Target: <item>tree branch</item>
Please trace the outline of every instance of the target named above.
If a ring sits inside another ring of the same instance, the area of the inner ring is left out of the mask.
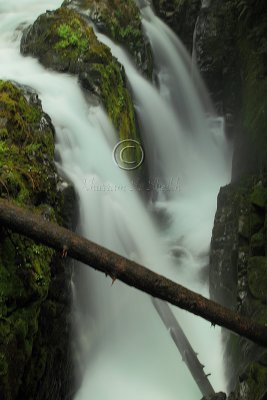
[[[10,229],[33,239],[56,250],[67,252],[69,256],[89,266],[110,276],[113,280],[118,279],[130,286],[134,287],[153,296],[166,301],[172,304],[210,321],[213,325],[217,324],[251,340],[260,345],[267,347],[267,327],[259,324],[257,322],[241,316],[235,312],[216,303],[140,265],[81,237],[74,233],[54,223],[48,222],[41,217],[31,212],[13,205],[9,202],[4,200],[0,200],[0,220],[1,224]]]

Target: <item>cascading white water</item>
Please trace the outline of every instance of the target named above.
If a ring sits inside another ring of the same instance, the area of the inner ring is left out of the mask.
[[[155,207],[166,209],[173,222],[163,233],[158,231],[130,179],[112,161],[112,150],[117,139],[114,131],[101,107],[90,105],[79,88],[75,78],[45,70],[33,59],[20,56],[19,51],[20,32],[15,29],[23,23],[30,23],[44,10],[61,5],[59,1],[12,0],[8,2],[0,0],[1,23],[0,28],[0,78],[12,79],[35,88],[40,95],[45,111],[49,113],[56,128],[57,145],[62,161],[59,167],[74,183],[80,200],[81,232],[89,238],[119,253],[136,260],[161,273],[181,282],[194,289],[207,295],[207,287],[198,282],[197,273],[207,258],[199,255],[208,249],[219,186],[227,182],[230,173],[224,158],[223,139],[214,137],[207,129],[203,106],[190,82],[190,76],[184,75],[186,93],[190,89],[182,108],[186,108],[189,120],[191,111],[194,124],[184,125],[176,111],[176,101],[163,93],[171,92],[167,82],[176,82],[174,77],[167,77],[159,92],[141,77],[121,50],[109,42],[110,47],[125,66],[127,75],[133,90],[142,133],[152,175],[165,182],[172,178],[181,178],[179,190],[174,190],[171,196],[159,197]],[[202,397],[147,296],[116,282],[111,287],[111,280],[81,265],[83,290],[76,286],[77,295],[82,291],[84,297],[82,310],[78,310],[79,322],[78,330],[86,358],[84,362],[85,374],[76,399],[119,400],[129,399],[148,400],[197,400]],[[210,324],[185,312],[176,311],[180,322],[206,368],[206,372],[212,372],[211,381],[217,391],[225,388],[223,373],[219,331],[210,328]],[[157,29],[150,14],[150,21],[144,22],[155,34],[152,45],[156,47]],[[179,259],[172,255],[175,250],[183,254]],[[167,48],[172,40],[167,34]],[[163,53],[166,66],[169,59]],[[157,67],[160,74],[160,59]],[[150,158],[150,149],[154,156]]]
[[[194,132],[200,132],[206,128],[203,116],[205,112],[209,113],[213,112],[209,99],[204,88],[201,93],[202,99],[196,95],[196,90],[193,82],[190,78],[190,67],[191,61],[184,47],[180,41],[170,29],[167,25],[162,22],[153,12],[152,7],[148,6],[142,8],[143,22],[144,29],[150,40],[153,50],[155,63],[157,68],[157,72],[160,88],[162,94],[168,95],[171,103],[179,113],[180,118],[186,128]]]

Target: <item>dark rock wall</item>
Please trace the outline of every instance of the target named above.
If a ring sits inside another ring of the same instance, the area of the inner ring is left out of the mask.
[[[23,379],[23,384],[20,388],[19,392],[18,399],[37,400],[65,400],[73,398],[75,387],[74,361],[72,351],[72,295],[71,282],[74,265],[74,260],[62,258],[61,254],[54,253],[50,266],[51,270],[51,278],[47,297],[40,310],[38,331],[34,341],[32,354],[25,368]],[[61,212],[61,225],[69,229],[75,230],[78,217],[78,203],[73,186],[64,184],[58,186],[63,198]],[[38,376],[39,371],[43,371],[43,374]]]
[[[71,365],[70,349],[70,306],[71,298],[70,277],[72,268],[53,251],[22,236],[13,233],[0,225],[0,400],[28,399],[64,399],[69,391],[73,373]],[[70,208],[75,210],[75,194],[73,188],[61,179],[57,174],[54,163],[54,130],[49,117],[43,111],[37,94],[29,88],[17,86],[10,82],[0,81],[0,196],[21,206],[25,206],[40,214],[46,219],[70,226],[75,220],[75,212],[69,213]]]
[[[197,18],[200,10],[201,4],[201,0],[154,0],[153,5],[159,17],[163,19],[173,30],[179,37],[185,45],[190,54],[192,53],[193,41],[193,35]]]
[[[246,174],[253,174],[266,171],[266,150],[267,146],[266,123],[266,65],[267,49],[266,45],[267,29],[266,17],[267,13],[266,3],[259,1],[254,2],[249,0],[240,1],[236,0],[213,0],[209,7],[201,10],[196,27],[196,56],[201,71],[219,113],[225,116],[228,134],[234,137],[233,180],[237,180]]]
[[[254,176],[245,179],[241,182],[229,185],[221,189],[218,198],[218,204],[212,236],[210,262],[210,287],[211,297],[222,304],[262,323],[267,324],[267,305],[266,301],[267,277],[267,255],[266,226],[267,204],[267,177]],[[261,400],[267,391],[267,377],[266,350],[258,347],[252,343],[235,335],[224,332],[226,369],[230,389],[235,391],[235,399],[250,400]]]
[[[229,133],[233,133],[231,127],[236,126],[239,115],[240,103],[240,97],[236,96],[240,92],[241,82],[239,60],[234,43],[236,32],[236,23],[233,15],[226,2],[214,0],[208,8],[202,8],[200,12],[196,25],[195,40],[195,48],[196,60],[202,75],[211,95],[213,101],[217,111],[220,115],[224,115],[227,123],[227,128]]]

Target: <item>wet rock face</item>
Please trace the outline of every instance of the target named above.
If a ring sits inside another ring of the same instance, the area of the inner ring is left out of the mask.
[[[211,244],[210,273],[211,297],[218,302],[262,323],[267,324],[266,290],[267,286],[267,242],[266,238],[267,204],[267,176],[260,179],[257,176],[245,179],[238,184],[232,184],[222,188],[218,197],[218,206],[216,214]],[[234,390],[231,399],[248,400],[261,400],[267,389],[267,351],[258,347],[252,343],[237,336],[225,332],[226,354],[225,353],[227,373],[230,383],[230,389]]]
[[[230,10],[228,1],[221,1],[213,0],[209,7],[201,9],[196,25],[195,38],[195,55],[197,63],[209,91],[217,112],[225,117],[227,132],[229,136],[233,137],[239,122],[239,118],[241,103],[241,80],[240,63],[235,45],[236,37],[236,27],[235,14]]]
[[[201,5],[201,0],[154,0],[153,3],[155,9],[160,18],[164,19],[164,22],[168,24],[179,37],[185,45],[190,54],[192,53],[193,41],[193,35],[196,23]]]
[[[210,293],[212,298],[228,307],[232,308],[236,300],[236,289],[237,275],[236,266],[237,256],[238,234],[236,227],[238,223],[238,217],[232,201],[235,195],[235,189],[230,186],[221,189],[218,197],[217,208],[212,235],[210,262]]]
[[[266,155],[266,118],[265,114],[266,96],[262,92],[266,86],[266,56],[265,51],[267,26],[266,21],[266,3],[245,1],[220,2],[214,0],[208,9],[202,11],[196,28],[196,47],[198,60],[202,73],[215,101],[218,111],[225,115],[227,122],[235,136],[232,180],[233,184],[221,189],[218,199],[218,206],[214,226],[211,247],[211,265],[210,276],[212,297],[223,304],[236,310],[243,315],[253,318],[262,323],[266,324],[266,299],[264,299],[267,285],[266,278],[266,262],[267,258],[266,247]],[[225,333],[226,351],[226,367],[231,387],[234,391],[229,399],[234,400],[262,400],[267,393],[267,374],[266,351],[239,337]]]
[[[136,139],[137,137],[135,115],[134,109],[131,97],[127,87],[124,69],[112,55],[109,48],[98,41],[91,26],[81,15],[74,10],[63,7],[53,11],[48,11],[44,14],[38,17],[32,26],[24,32],[21,43],[21,52],[25,55],[31,55],[37,57],[44,66],[60,72],[68,72],[77,75],[83,88],[87,90],[102,102],[106,110],[109,117],[117,130],[121,140],[129,138]]]
[[[267,141],[265,133],[266,117],[266,98],[265,94],[267,85],[266,62],[267,53],[266,41],[267,25],[266,21],[267,11],[266,3],[260,2],[245,1],[213,0],[209,7],[201,10],[196,28],[196,56],[199,67],[219,113],[225,117],[228,134],[235,139],[233,166],[233,180],[237,181],[241,177],[246,174],[254,174],[266,169],[266,155]]]
[[[210,271],[211,295],[217,301],[263,324],[267,324],[267,314],[265,294],[267,286],[266,277],[267,248],[266,231],[266,199],[267,190],[265,153],[266,149],[266,119],[263,115],[266,107],[266,96],[261,93],[266,84],[265,64],[266,24],[266,4],[259,2],[218,1],[214,0],[208,9],[202,11],[197,25],[196,44],[198,61],[203,75],[215,101],[218,111],[225,115],[227,122],[235,136],[232,183],[220,191],[211,244],[211,267]],[[229,386],[233,393],[229,396],[229,400],[262,400],[267,392],[267,374],[266,351],[243,339],[228,333],[224,333],[226,348],[225,360]]]
[[[70,327],[70,282],[71,266],[66,265],[53,251],[22,236],[7,231],[4,227],[0,227],[0,386],[1,400],[26,399],[46,399],[46,392],[51,394],[50,398],[61,399],[68,393],[72,375],[71,360],[68,354]],[[40,214],[45,219],[67,225],[68,221],[63,211],[72,206],[74,210],[75,194],[72,188],[58,176],[54,163],[54,129],[49,117],[42,109],[41,103],[36,93],[28,87],[22,87],[10,82],[0,81],[0,196],[21,206],[25,206]],[[73,196],[66,196],[62,186],[72,192]],[[56,382],[52,392],[47,389]],[[47,378],[53,369],[53,379]]]
[[[228,99],[228,94],[233,96],[236,92],[235,88],[227,88],[231,82],[236,83],[236,78],[234,81],[233,76],[237,69],[236,60],[236,54],[233,45],[234,30],[232,28],[231,16],[226,16],[227,12],[224,8],[223,4],[217,5],[215,0],[209,8],[202,8],[200,12],[196,27],[195,46],[197,63],[199,67],[203,77],[209,88],[214,102],[217,109],[220,113],[226,115],[229,113],[233,114],[235,110],[233,110],[233,99]]]

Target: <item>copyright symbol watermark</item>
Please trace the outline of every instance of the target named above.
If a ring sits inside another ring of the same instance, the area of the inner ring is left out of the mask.
[[[124,170],[134,170],[140,167],[144,160],[144,152],[143,148],[140,143],[136,140],[130,139],[126,139],[117,143],[113,150],[113,158],[118,167]]]

